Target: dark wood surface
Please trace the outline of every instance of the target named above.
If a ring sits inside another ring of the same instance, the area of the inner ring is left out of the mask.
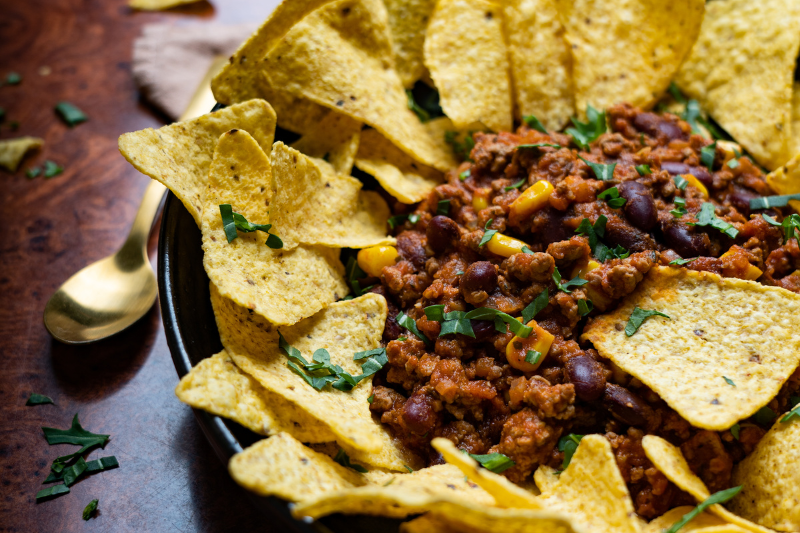
[[[126,7],[125,0],[0,0],[0,79],[13,70],[23,75],[21,85],[0,87],[0,106],[7,111],[6,123],[0,126],[0,139],[30,134],[46,139],[43,151],[27,159],[17,173],[0,172],[0,532],[98,531],[276,531],[275,526],[258,514],[231,479],[198,428],[191,410],[176,399],[173,390],[178,381],[165,340],[157,306],[132,328],[112,339],[84,347],[66,346],[50,339],[42,323],[42,311],[49,296],[72,272],[115,251],[122,244],[148,180],[127,164],[117,151],[117,137],[124,132],[162,125],[164,120],[142,103],[131,76],[131,44],[145,24],[160,22],[184,24],[253,22],[265,18],[273,2],[266,0],[217,0],[159,13],[137,13]],[[79,481],[69,494],[37,505],[35,497],[54,457],[75,451],[71,445],[48,446],[42,435],[41,426],[67,428],[76,412],[87,430],[112,435],[105,449],[93,452],[88,459],[115,454],[121,467]],[[52,108],[60,100],[71,101],[89,114],[90,121],[71,129],[58,120]],[[64,173],[52,179],[25,179],[24,169],[41,164],[47,158],[64,166]],[[26,408],[25,401],[32,391],[53,397],[55,404]],[[99,515],[87,523],[80,517],[85,504],[98,497]],[[11,132],[8,122],[19,121],[19,129]],[[41,67],[50,67],[50,75],[40,75]]]

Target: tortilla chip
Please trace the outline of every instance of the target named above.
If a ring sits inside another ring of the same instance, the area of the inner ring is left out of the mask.
[[[733,485],[742,485],[742,490],[729,504],[730,509],[738,515],[779,531],[800,531],[800,424],[796,417],[784,423],[780,421],[781,416],[766,435],[761,439],[752,453],[735,467],[732,481]]]
[[[129,0],[128,6],[134,9],[143,10],[149,10],[153,11],[158,10],[164,10],[183,5],[199,2],[201,0]]]
[[[431,142],[423,125],[408,108],[406,95],[399,77],[393,67],[392,46],[386,10],[380,0],[341,0],[335,4],[316,11],[294,27],[258,69],[270,84],[335,110],[374,127],[415,160],[443,171],[456,165],[452,154]]]
[[[443,502],[435,503],[431,512],[412,521],[400,525],[400,533],[485,533],[492,532],[515,533],[584,533],[570,517],[547,511],[520,509],[505,509],[490,507],[465,505],[459,502]]]
[[[745,533],[749,530],[744,529],[732,524],[729,524],[722,519],[708,512],[702,512],[681,528],[682,533],[696,532],[697,533]],[[644,529],[643,533],[661,533],[680,520],[686,514],[695,508],[688,506],[682,506],[674,508],[649,523]]]
[[[16,172],[21,162],[30,150],[41,148],[44,144],[44,140],[40,138],[26,136],[21,138],[8,139],[0,141],[0,166],[12,172]]]
[[[442,173],[432,168],[419,164],[396,147],[376,130],[370,129],[362,131],[360,142],[355,162],[357,168],[375,177],[382,187],[400,202],[410,204],[418,202],[425,198],[434,187],[442,183]]]
[[[399,518],[431,509],[433,504],[442,500],[461,502],[468,505],[489,506],[494,505],[494,499],[480,487],[468,481],[457,467],[450,465],[437,465],[406,474],[389,474],[373,471],[369,475],[374,484],[360,487],[334,491],[304,500],[292,509],[294,517],[309,517],[315,519],[334,513],[378,515]]]
[[[287,433],[280,433],[272,437],[259,441],[231,458],[229,465],[229,471],[234,480],[242,486],[258,494],[266,496],[277,496],[289,501],[299,501],[323,495],[329,492],[360,486],[367,483],[365,476],[352,469],[340,465],[327,456],[309,449]]]
[[[243,131],[231,131],[221,137],[210,171],[201,228],[203,236],[204,264],[207,273],[222,295],[259,314],[275,324],[292,324],[315,313],[346,294],[348,289],[342,276],[344,269],[338,258],[339,249],[301,246],[291,250],[273,249],[266,246],[264,232],[240,233],[236,239],[228,244],[218,206],[230,203],[234,212],[242,214],[250,223],[263,224],[269,222],[267,214],[272,194],[270,187],[270,161],[253,138]]]
[[[704,429],[723,430],[750,416],[776,396],[782,385],[800,364],[800,337],[796,333],[795,317],[800,313],[800,296],[780,288],[765,286],[755,282],[721,277],[713,273],[666,267],[654,267],[638,287],[614,312],[593,319],[585,329],[581,339],[591,341],[600,354],[646,384],[693,426]],[[630,338],[623,332],[632,312],[637,307],[663,312],[672,318],[653,317],[645,321]]]
[[[354,178],[337,174],[331,165],[322,160],[315,161],[278,141],[273,147],[272,158],[273,169],[272,176],[273,197],[270,204],[270,219],[275,233],[283,239],[284,249],[291,250],[300,244],[319,245],[332,247],[363,248],[378,245],[390,245],[395,243],[395,238],[386,235],[387,220],[390,215],[388,206],[378,193],[373,191],[361,191],[362,183]]]
[[[443,438],[436,438],[431,441],[432,446],[441,453],[446,462],[459,468],[470,480],[478,485],[495,498],[499,507],[513,508],[542,509],[543,507],[535,495],[510,481],[506,478],[482,467],[474,460],[466,454],[461,452],[450,440]]]
[[[444,112],[458,128],[463,128],[474,122],[480,122],[494,131],[507,131],[512,129],[512,105],[508,57],[502,31],[503,9],[496,4],[485,0],[439,0],[428,25],[424,46],[425,63],[440,94],[440,103]]]
[[[655,467],[680,489],[691,494],[699,504],[711,495],[703,481],[692,472],[680,450],[662,438],[652,435],[646,435],[641,442],[645,453]],[[719,504],[709,506],[708,511],[726,522],[740,527],[748,531],[759,533],[769,533],[769,530],[751,522],[732,513]]]
[[[651,107],[665,92],[682,62],[688,55],[700,31],[704,8],[704,0],[619,0],[612,2],[597,0],[571,0],[556,2],[566,31],[566,39],[571,44],[576,111],[583,117],[588,103],[599,110],[623,101],[639,107]]]
[[[359,133],[362,128],[361,123],[343,114],[329,111],[314,128],[290,146],[310,157],[322,158],[337,147],[350,141],[354,135]]]
[[[256,381],[236,367],[227,351],[223,350],[217,354],[202,361],[183,377],[176,388],[176,396],[183,402],[193,407],[230,419],[259,434],[270,435],[287,432],[304,442],[326,442],[336,438],[322,427],[302,409],[280,396],[265,389]]]
[[[600,435],[588,435],[583,437],[567,469],[558,474],[552,468],[540,466],[535,475],[536,482],[542,492],[538,500],[542,508],[562,512],[572,517],[574,521],[588,531],[617,532],[641,532],[641,524],[636,520],[633,504],[627,487],[618,467],[610,444],[606,438]]]
[[[767,183],[776,194],[782,195],[795,194],[800,193],[800,152],[797,155],[780,167],[767,175],[766,179]],[[800,212],[800,201],[790,199],[789,204],[796,212]]]
[[[792,105],[792,113],[791,111],[792,121],[791,131],[792,139],[790,153],[793,157],[800,154],[800,83],[795,82],[793,86]]]
[[[138,170],[165,185],[181,200],[200,227],[203,208],[203,200],[208,180],[209,169],[218,139],[224,133],[233,129],[246,130],[264,151],[269,153],[273,142],[276,118],[274,110],[264,100],[250,100],[188,121],[180,122],[155,130],[151,128],[124,134],[119,137],[119,149],[123,156]]]
[[[559,130],[565,126],[574,112],[574,100],[572,92],[572,56],[564,36],[565,30],[559,18],[555,0],[507,0],[504,4],[504,27],[507,40],[516,108],[517,119],[530,115],[536,116],[548,130]]]
[[[679,71],[675,81],[686,95],[697,100],[723,128],[751,153],[758,162],[770,169],[776,168],[790,157],[792,88],[795,64],[800,46],[800,4],[794,0],[727,0],[722,2],[709,2],[699,38],[690,55]]]
[[[361,134],[358,132],[351,136],[348,140],[333,148],[328,154],[328,160],[335,171],[339,174],[349,176],[352,172],[360,141]]]
[[[393,49],[396,69],[401,81],[406,88],[412,88],[416,82],[425,76],[426,70],[423,60],[423,46],[425,38],[425,31],[436,4],[436,0],[384,0],[388,16],[388,21],[391,32]]]

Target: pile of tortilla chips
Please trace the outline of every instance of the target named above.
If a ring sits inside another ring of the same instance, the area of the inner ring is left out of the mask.
[[[409,204],[423,200],[460,159],[449,142],[478,130],[508,130],[531,114],[547,129],[559,130],[590,105],[600,109],[623,100],[640,107],[654,106],[673,80],[766,167],[779,168],[768,180],[781,194],[800,193],[800,158],[784,164],[800,150],[800,90],[792,81],[800,39],[800,4],[791,0],[660,1],[656,0],[284,0],[261,28],[242,45],[212,84],[216,99],[228,107],[193,120],[122,135],[119,150],[137,169],[171,188],[200,226],[215,316],[224,350],[203,361],[182,379],[175,392],[187,404],[230,419],[266,437],[230,460],[230,474],[253,492],[292,500],[294,516],[317,518],[333,513],[372,514],[400,518],[421,515],[402,524],[402,532],[657,532],[675,523],[690,509],[676,508],[648,525],[638,518],[608,441],[600,435],[585,435],[564,472],[540,466],[530,486],[521,487],[483,467],[442,438],[432,443],[448,464],[424,468],[424,460],[403,448],[369,411],[372,376],[366,369],[379,361],[387,307],[384,297],[372,293],[349,298],[339,250],[394,244],[386,229],[390,210],[384,198],[350,175],[354,167],[369,174],[397,201]],[[583,335],[606,357],[656,392],[685,419],[699,428],[725,430],[767,404],[800,363],[796,316],[800,316],[800,297],[760,284],[683,270],[656,267],[620,308],[593,321]],[[744,491],[730,504],[738,516],[715,504],[683,529],[713,532],[766,531],[757,523],[785,531],[800,531],[799,419],[777,424],[734,474]],[[678,449],[650,435],[642,443],[654,466],[701,503],[710,494],[690,470]],[[412,112],[407,91],[421,82],[436,87],[445,116],[426,121]],[[668,317],[648,320],[632,339],[623,339],[621,325],[636,307],[661,309]],[[301,135],[295,144],[274,143],[275,124]],[[322,383],[314,365],[337,374]],[[222,211],[227,205],[235,218],[226,221]],[[346,385],[343,374],[359,379]]]

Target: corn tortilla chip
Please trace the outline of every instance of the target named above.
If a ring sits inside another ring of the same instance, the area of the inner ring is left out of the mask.
[[[335,491],[304,500],[292,510],[294,517],[309,517],[315,519],[334,513],[379,515],[400,518],[428,510],[432,504],[441,500],[449,500],[469,505],[490,506],[495,504],[494,499],[480,487],[468,481],[457,467],[450,465],[437,465],[406,474],[371,473],[375,483],[366,486]]]
[[[466,533],[484,533],[492,532],[515,533],[590,533],[580,527],[568,516],[547,511],[523,509],[505,509],[482,506],[466,505],[459,502],[443,501],[433,504],[431,512],[401,526],[401,533],[447,533],[451,532]]]
[[[329,111],[314,128],[290,146],[310,157],[320,158],[344,144],[351,142],[352,138],[359,133],[362,127],[361,123],[343,114]],[[346,174],[350,172],[340,172]]]
[[[764,0],[757,2],[746,0],[728,0],[708,3],[699,38],[676,78],[676,82],[687,95],[697,100],[723,128],[751,153],[758,162],[770,169],[776,168],[790,158],[792,88],[794,70],[800,44],[800,4],[793,0]]]
[[[265,389],[256,381],[236,367],[227,351],[223,351],[202,361],[183,377],[176,388],[176,395],[183,402],[193,407],[230,419],[259,434],[270,435],[287,432],[304,442],[326,442],[334,439],[333,435],[322,427],[303,410],[280,396]]]
[[[141,10],[164,10],[183,5],[199,2],[201,0],[129,0],[128,4],[130,8]]]
[[[782,195],[795,194],[800,193],[800,152],[790,160],[780,167],[768,174],[766,178],[768,184],[777,194]],[[790,199],[789,204],[795,211],[800,212],[800,201]]]
[[[0,141],[0,167],[3,167],[12,172],[16,172],[21,162],[29,151],[40,148],[44,145],[44,140],[40,138],[26,136],[13,139],[8,139]]]
[[[722,519],[708,512],[703,512],[694,518],[681,528],[682,533],[696,532],[697,533],[745,533],[749,530],[747,530],[726,522]],[[688,506],[681,506],[670,510],[661,516],[650,522],[644,529],[644,533],[661,533],[680,520],[686,514],[695,508]]]
[[[342,175],[349,176],[352,172],[360,141],[360,133],[356,132],[349,139],[335,147],[328,153],[328,160],[336,172]]]
[[[485,0],[439,0],[429,23],[424,44],[425,63],[439,92],[442,109],[458,128],[463,128],[474,122],[480,122],[494,131],[507,131],[512,129],[512,105],[508,58],[503,36],[502,21],[503,12],[499,5]]]
[[[392,44],[386,9],[380,0],[341,0],[337,3],[314,12],[296,26],[265,60],[261,69],[269,84],[335,110],[374,127],[415,160],[444,171],[455,165],[455,160],[450,152],[431,142],[424,126],[408,108],[406,95],[399,77],[393,67]]]
[[[203,200],[208,180],[209,169],[217,142],[222,134],[233,129],[246,130],[264,151],[269,153],[273,142],[276,118],[275,113],[268,103],[262,100],[250,100],[188,121],[180,122],[155,130],[151,128],[124,134],[119,139],[119,151],[136,169],[165,185],[179,198],[200,226],[203,207]]]
[[[626,484],[619,470],[610,444],[606,438],[600,435],[588,435],[583,437],[567,469],[558,474],[551,468],[540,466],[535,475],[535,479],[542,493],[538,500],[542,508],[561,512],[572,517],[574,521],[588,531],[609,532],[641,532],[641,525],[635,517],[633,504]]]
[[[277,496],[290,501],[299,501],[342,489],[360,486],[367,483],[366,478],[354,470],[340,465],[327,456],[309,449],[287,433],[280,433],[272,437],[259,441],[231,458],[229,465],[229,471],[234,480],[242,486],[258,494],[266,496]]]
[[[693,426],[706,429],[723,430],[750,416],[776,396],[782,385],[800,364],[800,337],[796,333],[796,317],[800,312],[800,296],[780,288],[765,286],[755,282],[721,277],[716,274],[669,267],[658,267],[652,269],[637,289],[613,312],[596,318],[585,327],[582,339],[591,341],[602,356],[610,359],[621,368],[647,385]],[[672,318],[653,317],[644,322],[633,336],[627,338],[624,329],[635,307],[662,312]],[[729,385],[723,376],[735,384]]]
[[[499,507],[513,508],[543,509],[535,495],[511,482],[507,478],[482,467],[473,459],[456,448],[450,440],[443,438],[434,438],[430,444],[441,453],[446,462],[459,468],[470,480],[478,485],[495,498]]]
[[[387,11],[392,40],[396,69],[404,87],[412,88],[414,83],[425,76],[426,70],[423,60],[423,45],[425,38],[425,31],[436,4],[436,0],[384,0]]]
[[[636,106],[650,107],[662,96],[679,67],[690,51],[699,33],[704,11],[704,0],[678,0],[667,2],[660,0],[619,0],[612,2],[597,0],[565,0],[557,3],[572,53],[576,112],[584,117],[587,103],[599,109],[624,101]]]
[[[729,504],[731,511],[755,522],[779,531],[800,531],[800,424],[796,416],[784,423],[780,416],[768,433],[761,439],[752,453],[735,467],[732,481],[733,485],[742,485],[742,491]]]
[[[656,468],[680,489],[690,494],[700,503],[708,498],[710,494],[707,488],[699,477],[694,474],[689,467],[679,448],[674,446],[662,438],[652,435],[646,435],[641,442],[647,456]],[[740,527],[748,531],[759,533],[769,533],[770,530],[753,523],[732,513],[719,504],[709,506],[708,511],[726,522]]]
[[[371,191],[361,191],[362,183],[355,178],[337,174],[331,165],[322,160],[315,161],[278,141],[272,151],[272,181],[273,195],[270,205],[270,220],[276,233],[283,239],[285,249],[290,250],[300,244],[320,245],[332,247],[362,248],[383,244],[395,244],[395,238],[386,235],[387,220],[390,214],[388,206],[378,193]]]
[[[375,177],[383,188],[400,202],[409,204],[418,202],[425,198],[434,187],[442,183],[442,174],[438,170],[419,164],[396,147],[376,130],[371,129],[362,131],[360,142],[354,165],[361,170]]]
[[[232,130],[221,137],[210,169],[201,229],[203,235],[204,265],[207,273],[222,295],[260,314],[274,324],[292,324],[315,313],[346,294],[348,289],[342,276],[344,269],[338,258],[339,250],[330,248],[301,246],[291,250],[269,248],[265,243],[266,237],[263,232],[241,233],[231,243],[227,242],[218,205],[230,204],[234,212],[242,214],[250,223],[267,224],[271,196],[270,181],[271,170],[269,159],[250,135],[240,130]]]
[[[800,83],[795,82],[793,86],[792,105],[792,110],[791,114],[792,120],[791,132],[792,138],[790,150],[790,155],[793,157],[800,154]]]
[[[507,40],[517,119],[530,115],[536,116],[547,129],[559,130],[567,124],[574,111],[574,100],[572,92],[572,59],[569,46],[564,37],[565,30],[559,18],[555,0],[507,0],[504,4],[504,27]]]

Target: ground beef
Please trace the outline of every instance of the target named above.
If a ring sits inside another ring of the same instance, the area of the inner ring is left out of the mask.
[[[711,143],[674,115],[646,112],[621,103],[606,110],[610,130],[581,152],[564,133],[542,133],[523,125],[516,132],[476,133],[470,157],[413,209],[415,216],[394,228],[399,258],[377,278],[361,280],[388,300],[389,316],[384,333],[388,363],[375,377],[371,410],[410,448],[434,465],[443,460],[428,444],[434,437],[446,437],[467,453],[505,453],[516,465],[503,473],[514,482],[529,482],[539,464],[560,468],[564,458],[556,443],[566,434],[606,434],[640,516],[651,519],[678,505],[693,504],[693,500],[670,483],[646,458],[640,441],[647,434],[659,435],[682,449],[692,470],[714,491],[729,487],[733,466],[751,452],[766,430],[753,423],[743,424],[735,437],[730,431],[715,432],[693,428],[653,392],[579,340],[587,316],[611,309],[634,290],[653,265],[694,259],[676,267],[713,272],[727,277],[752,278],[753,266],[763,272],[758,281],[800,293],[800,249],[795,239],[785,242],[781,230],[763,220],[762,213],[782,219],[782,209],[751,213],[749,199],[770,193],[762,171],[745,156],[734,169],[724,163],[719,148],[712,171],[702,164],[699,152]],[[511,365],[505,353],[514,335],[504,323],[490,319],[470,320],[473,336],[460,333],[440,337],[442,323],[424,313],[427,306],[442,305],[444,314],[486,307],[517,317],[536,300],[540,308],[534,320],[555,339],[535,370],[525,371]],[[526,189],[542,179],[554,186],[547,205],[529,215],[520,215],[511,205]],[[490,229],[526,242],[524,253],[496,255],[482,241]],[[713,201],[716,216],[739,230],[735,239],[709,226],[693,225],[704,203]],[[778,413],[785,410],[800,387],[800,372],[796,372],[769,406]],[[587,161],[615,165],[612,180],[599,181]],[[673,176],[691,174],[705,186],[710,198],[694,186],[679,188]],[[413,320],[424,340],[398,325],[395,317],[401,310]],[[626,203],[614,208],[597,195],[613,186]],[[588,223],[598,228],[593,235],[575,232]],[[554,280],[558,272],[562,284],[579,276],[580,281],[565,288]],[[519,144],[559,145],[519,150]],[[395,212],[409,215],[409,207],[397,204]]]

